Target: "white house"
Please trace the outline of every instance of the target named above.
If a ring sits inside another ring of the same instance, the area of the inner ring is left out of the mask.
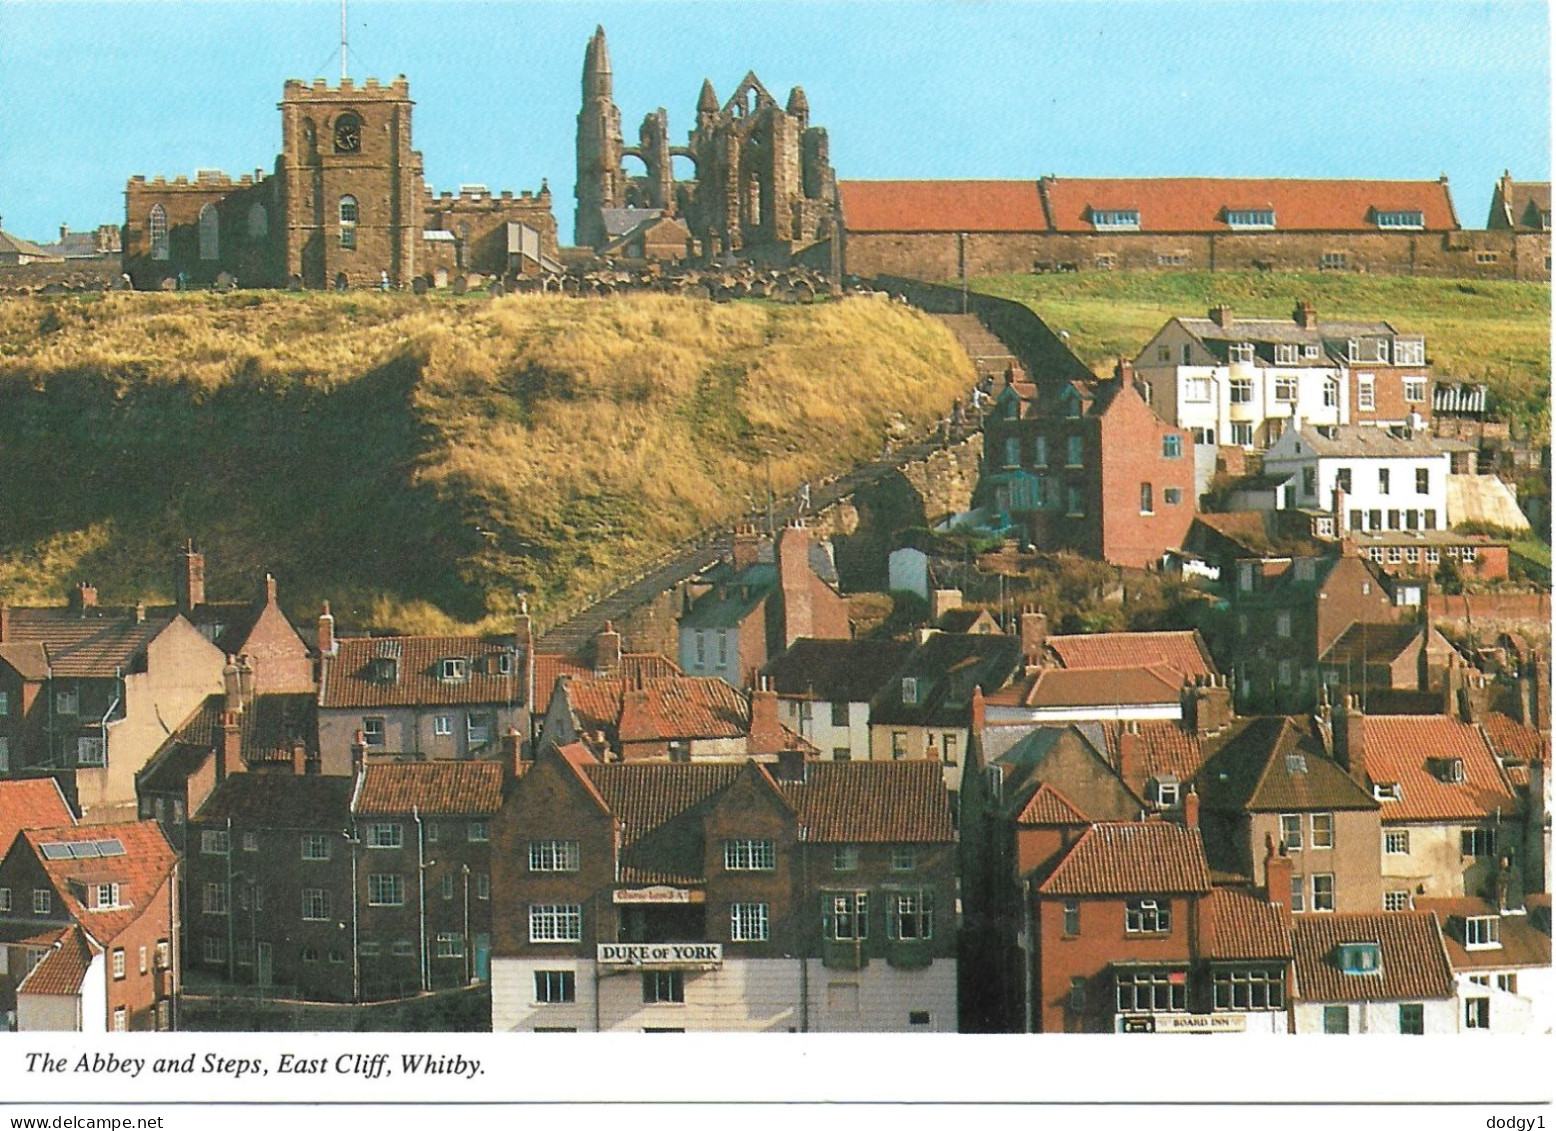
[[[840,761],[867,760],[870,756],[870,700],[891,680],[913,652],[913,643],[904,641],[801,639],[762,669],[769,687],[777,693],[780,721],[816,747],[824,758]]]
[[[1509,911],[1484,898],[1417,900],[1416,907],[1435,912],[1442,923],[1447,953],[1455,974],[1458,1002],[1458,1018],[1460,1031],[1510,1035],[1550,1034],[1552,986],[1551,939],[1533,924],[1521,906]]]
[[[1148,389],[1151,405],[1165,420],[1194,432],[1197,445],[1232,445],[1251,449],[1267,447],[1293,419],[1325,425],[1406,425],[1430,412],[1424,338],[1400,334],[1388,322],[1321,322],[1311,304],[1300,303],[1290,319],[1235,318],[1229,306],[1214,307],[1205,318],[1174,318],[1159,330],[1134,362],[1136,375]]]
[[[1290,477],[1293,497],[1286,505],[1325,510],[1339,508],[1345,530],[1435,530],[1447,527],[1447,488],[1451,465],[1450,453],[1425,434],[1398,435],[1380,428],[1353,426],[1323,427],[1305,423],[1286,430],[1270,447],[1264,456],[1264,477]]]
[[[1409,912],[1298,916],[1292,921],[1295,979],[1292,1031],[1298,1034],[1351,1034],[1422,1035],[1457,1032],[1457,985],[1448,959],[1438,918],[1427,910]]]

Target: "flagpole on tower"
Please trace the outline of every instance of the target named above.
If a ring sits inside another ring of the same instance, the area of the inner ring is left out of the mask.
[[[341,66],[341,78],[343,86],[348,77],[347,41],[348,35],[347,12],[347,0],[341,0],[340,8],[341,14],[341,42],[340,46]]]

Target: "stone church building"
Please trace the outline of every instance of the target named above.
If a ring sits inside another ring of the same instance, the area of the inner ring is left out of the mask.
[[[286,81],[281,102],[282,148],[269,175],[258,170],[237,178],[203,169],[192,180],[134,177],[127,183],[123,267],[137,288],[210,284],[225,274],[242,286],[340,287],[442,285],[465,275],[506,276],[552,268],[559,250],[549,190],[492,193],[479,184],[437,194],[424,181],[422,157],[412,146],[412,102],[404,75],[385,85],[369,78],[365,84]]]
[[[578,122],[575,244],[609,255],[674,261],[736,257],[778,267],[797,261],[825,269],[831,262],[837,213],[835,173],[830,165],[826,130],[811,125],[805,92],[796,85],[782,106],[750,72],[721,107],[710,81],[704,81],[698,101],[696,123],[685,145],[671,144],[667,112],[661,108],[644,117],[635,146],[625,145],[619,111],[614,102],[611,64],[604,29],[598,27],[586,48]],[[694,166],[693,179],[676,180],[672,162],[679,156]],[[629,175],[624,163],[629,158],[641,163],[642,175]]]

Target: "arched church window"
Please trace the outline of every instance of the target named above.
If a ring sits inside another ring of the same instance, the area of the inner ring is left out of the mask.
[[[153,259],[167,261],[170,257],[170,250],[166,210],[158,203],[150,211],[148,227],[151,255]]]
[[[256,201],[249,210],[247,226],[249,239],[254,242],[264,241],[268,236],[268,215],[264,206]]]
[[[203,261],[214,261],[219,259],[219,219],[216,207],[210,202],[201,207],[198,217],[199,258]]]
[[[339,244],[342,248],[353,249],[357,246],[356,233],[358,218],[358,202],[354,196],[348,195],[339,198]]]

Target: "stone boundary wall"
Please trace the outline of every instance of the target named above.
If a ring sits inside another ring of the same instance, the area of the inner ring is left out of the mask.
[[[1548,591],[1527,593],[1488,593],[1449,595],[1434,593],[1429,596],[1429,613],[1434,620],[1447,619],[1471,622],[1482,620],[1528,620],[1549,623],[1551,618],[1551,595]]]

